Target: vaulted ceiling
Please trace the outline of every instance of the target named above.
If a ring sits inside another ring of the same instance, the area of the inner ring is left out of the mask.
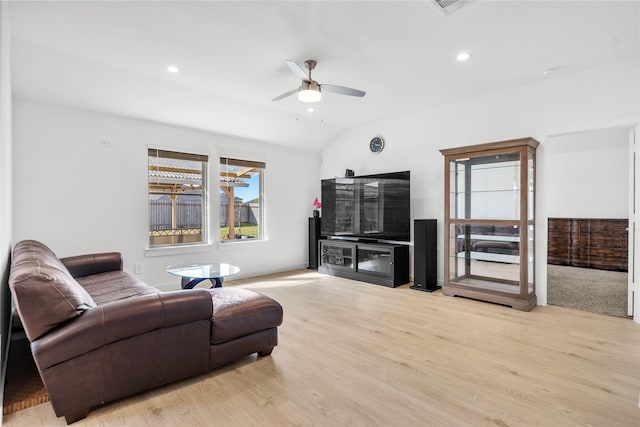
[[[562,73],[574,73],[599,64],[639,55],[640,1],[475,1],[448,15],[443,14],[432,0],[408,1],[230,1],[108,2],[80,1],[10,2],[9,12],[12,37],[12,76],[15,96],[212,131],[317,151],[352,126],[549,78]],[[311,113],[294,95],[274,103],[271,99],[301,84],[284,62],[288,58],[302,65],[307,58],[319,61],[312,77],[320,82],[353,87],[368,92],[363,99],[326,93]],[[455,59],[460,51],[471,51],[471,59],[463,63]],[[179,73],[168,73],[168,65],[178,66]]]

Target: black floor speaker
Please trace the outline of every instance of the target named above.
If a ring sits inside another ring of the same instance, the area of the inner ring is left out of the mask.
[[[414,284],[410,289],[432,292],[441,288],[437,283],[437,219],[416,219],[414,222]]]
[[[318,242],[321,238],[321,221],[320,217],[309,217],[308,221],[309,250],[308,248],[309,254],[308,269],[317,270],[318,268],[319,257],[318,256]]]

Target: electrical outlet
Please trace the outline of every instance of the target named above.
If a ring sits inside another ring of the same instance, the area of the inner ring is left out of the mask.
[[[143,267],[141,263],[135,263],[134,266],[134,270],[135,274],[142,274],[143,272]]]
[[[111,142],[106,140],[100,140],[98,144],[101,147],[106,148],[110,148],[111,146]]]

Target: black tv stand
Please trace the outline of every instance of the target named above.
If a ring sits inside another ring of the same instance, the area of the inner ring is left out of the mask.
[[[373,243],[363,241],[332,240],[319,240],[319,261],[318,272],[345,278],[391,287],[395,287],[409,282],[409,246],[399,244]]]

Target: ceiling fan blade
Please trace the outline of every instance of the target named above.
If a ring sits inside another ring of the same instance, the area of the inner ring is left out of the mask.
[[[352,96],[361,97],[365,96],[366,92],[347,87],[335,85],[327,84],[321,84],[321,91],[326,92],[330,92],[345,95]]]
[[[277,101],[294,94],[298,92],[298,88],[292,90],[282,94],[271,100],[273,101]]]
[[[310,81],[310,79],[306,72],[294,61],[289,60],[285,60],[285,62],[296,76],[302,80],[306,81]]]

